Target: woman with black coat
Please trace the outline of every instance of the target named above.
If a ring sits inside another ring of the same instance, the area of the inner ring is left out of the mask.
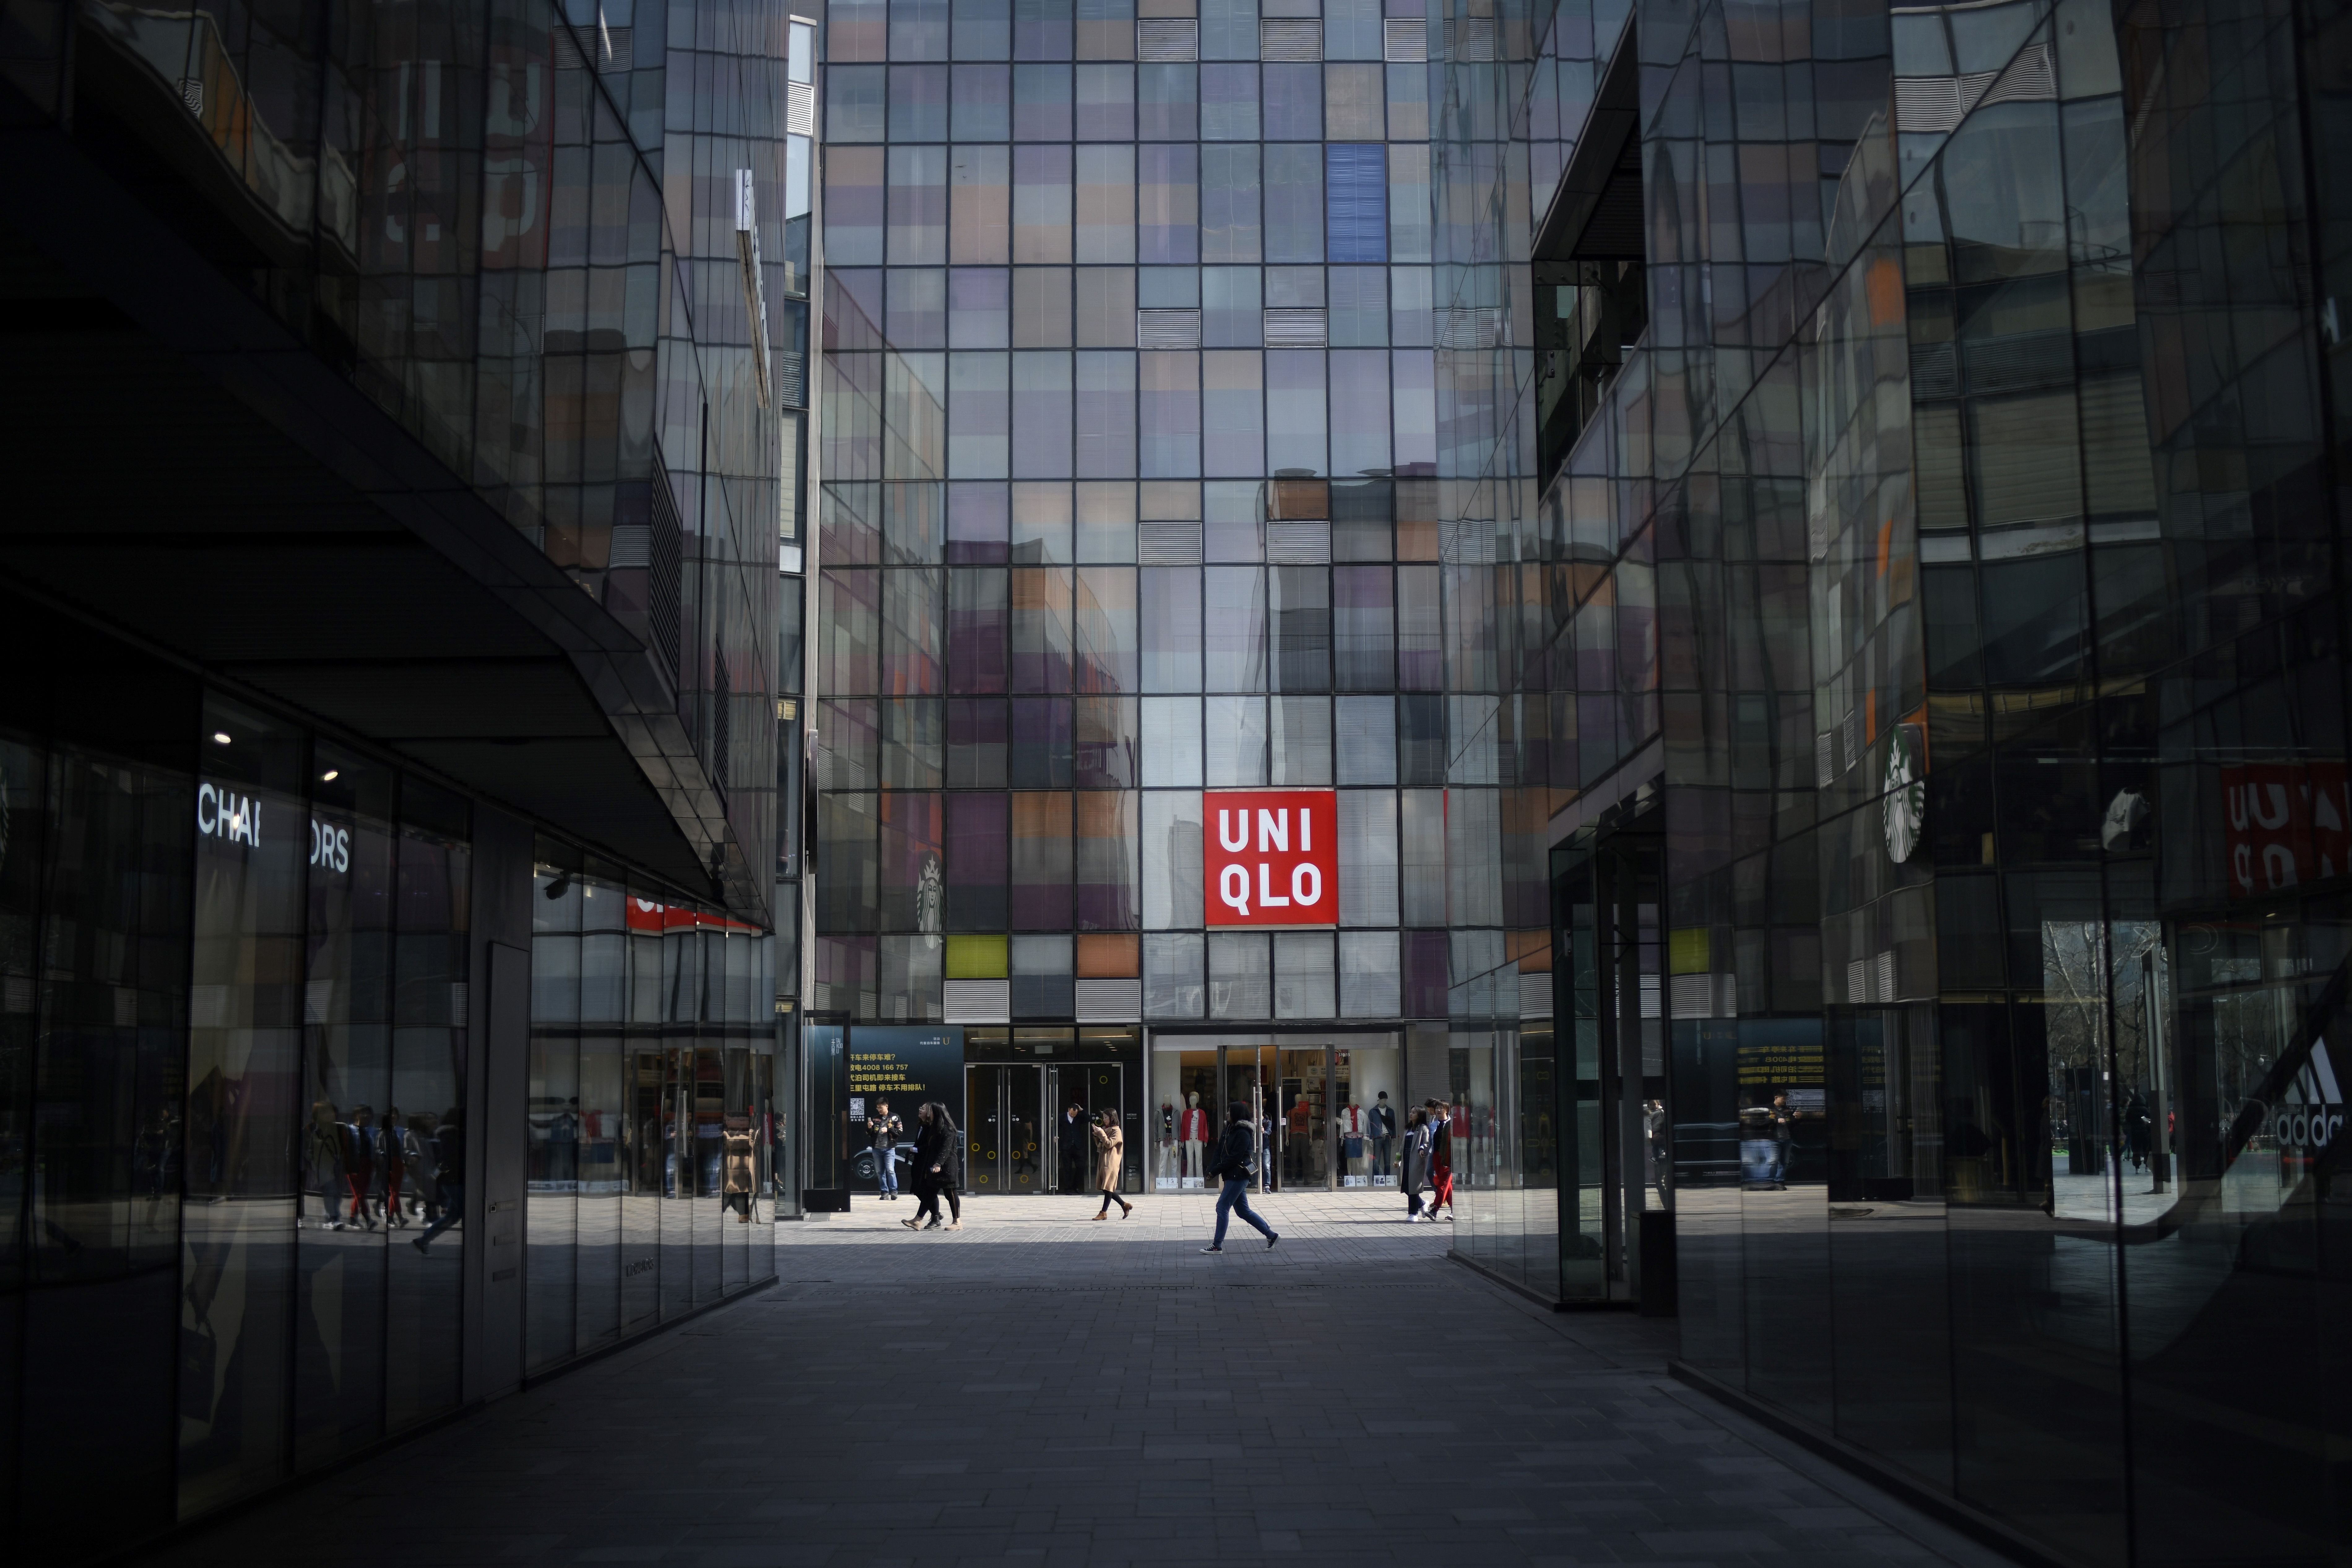
[[[920,1200],[915,1217],[900,1222],[910,1229],[940,1227],[940,1202],[944,1198],[953,1220],[945,1228],[961,1229],[960,1201],[957,1187],[959,1165],[955,1123],[943,1103],[933,1101],[920,1107],[911,1176]],[[921,1223],[927,1210],[930,1217],[927,1226]]]

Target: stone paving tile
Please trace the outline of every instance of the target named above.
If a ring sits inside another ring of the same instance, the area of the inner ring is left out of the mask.
[[[941,1568],[953,1564],[1369,1564],[1831,1568],[1895,1562],[1985,1568],[2002,1561],[1665,1378],[1673,1327],[1617,1314],[1553,1315],[1444,1259],[1450,1226],[1404,1226],[1391,1199],[1315,1193],[1270,1194],[1256,1205],[1284,1237],[1273,1250],[1238,1228],[1223,1257],[1201,1255],[1213,1218],[1207,1194],[1146,1196],[1131,1219],[1094,1223],[1083,1200],[968,1200],[962,1230],[914,1236],[898,1226],[911,1201],[778,1227],[779,1285],[173,1543],[151,1560],[198,1568],[365,1556],[469,1568],[471,1564],[634,1563],[677,1568]]]

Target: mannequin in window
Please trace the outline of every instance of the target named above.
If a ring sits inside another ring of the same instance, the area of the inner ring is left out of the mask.
[[[1344,1107],[1339,1117],[1339,1128],[1343,1161],[1342,1173],[1344,1178],[1361,1175],[1368,1119],[1363,1108],[1351,1102]]]
[[[1171,1103],[1164,1101],[1160,1106],[1157,1143],[1157,1162],[1156,1177],[1163,1180],[1174,1176],[1176,1129],[1176,1114]]]
[[[1186,1095],[1187,1107],[1178,1117],[1178,1139],[1181,1149],[1180,1174],[1185,1178],[1198,1179],[1204,1175],[1203,1150],[1209,1127],[1207,1115],[1200,1107],[1200,1096],[1196,1090]]]

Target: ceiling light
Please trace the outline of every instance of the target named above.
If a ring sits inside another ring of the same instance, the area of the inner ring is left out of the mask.
[[[211,738],[217,744],[226,746],[231,744],[231,737],[226,731],[215,731]]]
[[[331,769],[321,775],[322,782],[332,782],[339,777],[339,770]]]

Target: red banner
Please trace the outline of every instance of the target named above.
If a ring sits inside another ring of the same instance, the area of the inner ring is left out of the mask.
[[[698,928],[756,933],[758,928],[721,916],[702,912],[684,906],[672,906],[632,897],[625,902],[625,924],[630,931],[656,932]]]
[[[1328,790],[1253,790],[1213,792],[1204,795],[1204,881],[1208,925],[1214,927],[1310,927],[1338,924],[1336,791]]]
[[[2338,762],[2250,764],[2221,769],[2230,885],[2233,897],[2248,897],[2273,893],[2352,870],[2352,798],[2347,797],[2347,764]]]

